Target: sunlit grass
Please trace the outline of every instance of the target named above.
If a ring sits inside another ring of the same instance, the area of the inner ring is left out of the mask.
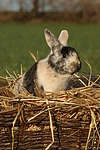
[[[99,74],[100,72],[100,33],[100,25],[90,24],[79,25],[77,24],[62,24],[48,23],[44,24],[40,23],[42,24],[0,24],[0,74],[2,75],[6,75],[6,70],[8,70],[12,73],[13,69],[16,73],[20,73],[20,64],[24,65],[23,66],[23,70],[25,71],[29,69],[33,64],[34,62],[32,58],[29,53],[29,51],[30,51],[36,55],[37,55],[37,50],[39,54],[39,59],[46,57],[49,52],[49,48],[46,43],[45,41],[44,34],[44,29],[47,28],[51,30],[57,37],[62,29],[67,29],[69,32],[70,36],[68,44],[69,45],[75,48],[78,52],[82,61],[82,71],[87,72],[88,72],[89,68],[87,66],[84,62],[84,60],[89,60],[87,61],[91,64],[92,68],[94,74]]]

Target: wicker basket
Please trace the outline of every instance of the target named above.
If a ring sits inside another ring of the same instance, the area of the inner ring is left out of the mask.
[[[53,94],[54,93],[41,93],[40,91],[37,97],[31,95],[25,91],[25,94],[21,95],[14,95],[12,92],[11,87],[8,86],[0,88],[0,150],[49,150],[47,149],[54,150],[100,150],[100,87],[97,83],[98,79],[87,86],[77,88],[73,88],[69,90]]]

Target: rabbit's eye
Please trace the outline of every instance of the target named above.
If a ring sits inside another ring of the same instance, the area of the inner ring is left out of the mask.
[[[66,58],[66,54],[64,52],[63,57],[64,58]]]

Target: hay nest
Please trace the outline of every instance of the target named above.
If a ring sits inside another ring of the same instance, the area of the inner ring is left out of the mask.
[[[71,84],[70,89],[66,91],[62,91],[58,93],[41,93],[41,92],[37,84],[36,86],[37,98],[30,94],[25,90],[23,94],[14,95],[12,91],[13,86],[16,81],[15,77],[11,76],[6,78],[8,85],[0,88],[0,150],[30,150],[61,150],[100,150],[100,76],[97,76],[90,79],[90,78],[85,77],[73,79],[73,84]],[[75,85],[73,87],[71,85]]]

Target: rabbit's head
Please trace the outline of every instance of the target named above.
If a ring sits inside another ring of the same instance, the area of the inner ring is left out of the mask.
[[[78,54],[74,48],[67,46],[68,38],[69,36],[67,31],[66,30],[62,30],[58,39],[47,29],[45,29],[45,38],[47,43],[51,50],[51,52],[48,57],[48,62],[51,67],[58,73],[63,75],[64,74],[74,74],[74,73],[79,71],[81,68],[81,62],[79,57]]]

